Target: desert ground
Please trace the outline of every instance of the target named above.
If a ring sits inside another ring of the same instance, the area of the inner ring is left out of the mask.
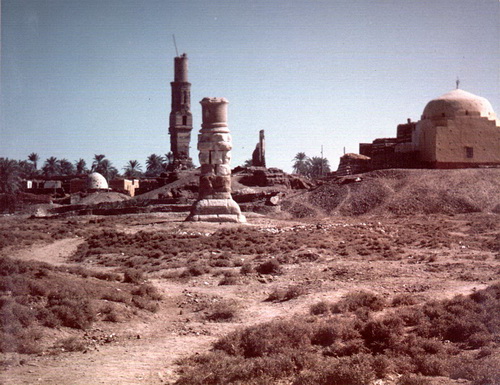
[[[411,310],[429,304],[474,295],[498,283],[500,270],[500,235],[499,214],[478,210],[472,212],[399,214],[319,215],[313,199],[297,195],[287,206],[307,208],[315,215],[263,214],[246,212],[247,224],[185,223],[186,213],[153,213],[107,216],[62,216],[38,218],[28,215],[6,215],[0,218],[2,272],[3,336],[0,375],[1,384],[110,384],[268,383],[287,384],[328,383],[328,379],[306,381],[306,373],[315,370],[310,361],[301,369],[283,375],[260,373],[253,379],[226,377],[215,369],[206,366],[210,357],[216,357],[218,343],[250,327],[294,320],[312,330],[333,320],[359,320],[366,323],[393,314],[410,314]],[[445,347],[435,359],[445,361],[445,367],[409,369],[405,378],[404,365],[389,366],[375,377],[345,383],[408,384],[499,384],[499,353],[498,321],[480,338],[473,332],[476,339],[428,337]],[[316,354],[319,360],[338,360],[345,356],[328,344],[311,337],[312,344],[298,346],[309,358]],[[348,305],[353,293],[371,295],[371,304]],[[467,365],[480,369],[468,376],[458,369]],[[402,334],[420,328],[405,323]],[[497,304],[488,317],[499,320]],[[380,356],[363,348],[361,356]],[[90,314],[76,315],[83,304]],[[74,304],[64,302],[64,296],[75,298]],[[241,362],[255,362],[249,354]],[[261,357],[273,357],[270,350]]]

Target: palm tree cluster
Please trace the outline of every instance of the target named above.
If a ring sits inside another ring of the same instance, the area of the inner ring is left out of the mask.
[[[323,157],[314,157],[310,158],[303,152],[298,152],[292,161],[294,162],[293,167],[294,173],[306,176],[312,178],[316,178],[324,176],[331,172],[329,163],[327,159]]]

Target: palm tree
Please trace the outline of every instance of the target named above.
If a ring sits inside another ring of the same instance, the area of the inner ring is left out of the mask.
[[[158,176],[163,172],[165,171],[165,158],[159,155],[155,154],[152,154],[147,158],[146,163],[146,170],[147,168],[146,175],[149,176]]]
[[[32,162],[34,166],[35,170],[37,170],[37,163],[39,159],[40,159],[38,154],[33,152],[32,153],[28,155],[28,160]]]
[[[87,172],[86,165],[86,163],[84,159],[80,158],[79,160],[75,162],[76,174],[83,174]]]
[[[165,158],[164,158],[167,164],[168,165],[172,164],[174,161],[174,157],[173,152],[169,151],[166,155],[165,153]]]
[[[97,169],[100,165],[103,160],[105,159],[105,155],[103,154],[95,154],[91,169],[92,172],[98,172]]]
[[[62,160],[58,160],[58,164],[59,170],[60,175],[74,175],[75,173],[75,168],[71,162],[66,159],[60,159]]]
[[[138,161],[136,160],[129,160],[128,164],[123,168],[125,171],[124,176],[128,178],[137,178],[141,176],[142,171],[142,167]]]
[[[313,157],[309,159],[308,159],[306,163],[307,163],[307,173],[309,177],[321,177],[330,172],[330,168],[329,163],[327,159],[322,157]]]
[[[307,162],[309,158],[307,156],[304,152],[301,152],[297,153],[293,160],[294,162],[293,169],[296,174],[306,175],[307,173]]]
[[[5,158],[0,158],[0,193],[15,193],[20,189],[21,185],[21,180],[20,169],[17,161],[11,159]]]
[[[35,177],[37,173],[33,164],[26,160],[22,160],[17,162],[19,170],[20,176],[23,179],[29,179]]]
[[[42,171],[45,176],[49,177],[54,176],[59,174],[59,166],[58,161],[56,157],[49,157],[51,158],[47,158],[42,168]]]
[[[102,159],[99,164],[99,165],[92,171],[100,173],[102,175],[109,181],[113,179],[118,175],[118,171],[112,164],[108,159]]]

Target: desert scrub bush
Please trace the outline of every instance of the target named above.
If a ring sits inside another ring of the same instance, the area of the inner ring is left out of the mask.
[[[326,301],[321,301],[317,303],[310,306],[310,310],[309,311],[311,315],[322,315],[320,314],[326,315],[330,313],[330,308],[331,310],[332,305],[330,302]]]
[[[127,269],[124,271],[124,275],[123,282],[127,283],[131,283],[138,284],[143,282],[144,280],[144,275],[142,271],[137,269]]]
[[[282,302],[297,298],[302,295],[306,294],[306,291],[304,287],[299,285],[293,285],[286,288],[277,288],[272,291],[269,295],[266,301],[277,302]]]
[[[289,320],[277,320],[235,331],[219,339],[214,345],[210,358],[197,356],[192,358],[186,372],[195,377],[181,377],[179,384],[204,383],[200,373],[207,373],[217,383],[253,384],[260,383],[327,384],[371,384],[375,378],[383,378],[390,373],[403,374],[400,383],[417,384],[429,383],[419,375],[434,376],[449,376],[453,378],[466,378],[475,385],[497,384],[499,376],[495,344],[490,345],[493,352],[481,356],[461,353],[459,347],[469,348],[474,334],[455,342],[444,341],[448,328],[463,328],[457,315],[476,317],[475,322],[480,322],[490,335],[498,332],[498,305],[500,301],[500,286],[496,284],[467,297],[458,296],[453,299],[393,309],[390,313],[362,320],[352,313],[339,314],[319,317],[309,315],[302,318],[296,317]],[[412,319],[413,327],[405,327],[405,322],[398,313],[409,310],[418,310],[419,316]],[[428,327],[430,316],[439,329],[434,337],[421,336],[421,326]],[[267,377],[256,368],[269,368],[273,375]],[[256,371],[252,377],[247,377],[252,370]]]
[[[378,295],[371,293],[363,291],[358,292],[348,293],[345,297],[335,304],[333,305],[331,309],[333,313],[337,313],[352,312],[363,308],[370,311],[379,311],[383,309],[387,305],[384,299]]]
[[[391,315],[380,320],[372,320],[366,323],[361,331],[361,335],[364,340],[367,347],[374,353],[382,353],[386,350],[391,349],[395,349],[402,340],[403,332],[403,321],[399,317]]]
[[[362,324],[353,320],[349,319],[335,317],[321,322],[313,327],[310,340],[312,345],[319,345],[325,347],[329,346],[337,342],[345,343],[347,341],[360,339],[361,337],[359,330]]]
[[[397,381],[397,385],[431,385],[432,383],[429,379],[421,375],[403,374]]]
[[[59,350],[68,352],[85,351],[87,348],[87,343],[83,340],[77,337],[69,337],[57,341],[54,345],[54,349],[55,348]]]
[[[269,274],[278,275],[283,273],[282,269],[280,264],[278,260],[277,260],[273,258],[265,261],[261,263],[255,267],[256,272],[260,273],[261,274]]]
[[[470,381],[472,385],[498,385],[500,382],[500,368],[498,364],[498,356],[497,358],[489,356],[482,359],[466,358],[467,359],[454,358],[451,367],[451,372],[450,377],[454,379],[466,379]]]
[[[216,322],[226,322],[231,321],[236,318],[239,310],[238,304],[234,301],[227,300],[223,300],[223,301],[215,303],[209,306],[204,317],[206,320]]]
[[[224,272],[223,274],[223,278],[220,280],[218,285],[220,286],[229,285],[234,285],[238,284],[238,278],[236,274],[237,273],[230,271],[232,272]]]
[[[363,354],[359,354],[350,357],[334,358],[327,360],[323,366],[318,370],[305,372],[298,376],[293,383],[293,385],[370,385],[376,377],[376,374],[372,367],[373,359],[370,355]]]
[[[253,268],[252,264],[247,262],[242,265],[240,269],[240,274],[245,275],[246,275],[250,274],[254,272],[254,268]]]
[[[4,257],[0,259],[0,324],[0,332],[5,343],[0,345],[0,351],[34,352],[40,350],[35,342],[31,342],[25,337],[28,330],[35,330],[42,325],[50,328],[63,327],[78,329],[89,329],[98,318],[99,311],[104,320],[116,322],[126,310],[124,306],[111,311],[111,304],[107,304],[109,311],[103,301],[121,302],[133,307],[154,311],[158,306],[157,302],[160,298],[157,292],[146,285],[140,286],[113,281],[105,281],[95,278],[94,273],[90,270],[87,278],[81,278],[82,271],[75,271],[52,267],[46,264],[32,261],[21,261]],[[30,341],[38,341],[32,336]]]
[[[198,276],[208,273],[211,271],[210,267],[203,263],[199,262],[190,265],[187,267],[185,269],[180,275],[181,278],[186,278]]]
[[[185,366],[181,369],[182,376],[174,383],[177,385],[195,385],[218,384],[259,384],[263,385],[276,383],[284,376],[289,376],[295,372],[303,359],[297,351],[297,356],[279,355],[271,357],[259,357],[249,360],[239,356],[231,356],[221,352],[213,352],[205,355],[200,355],[195,358],[184,361]],[[198,365],[202,365],[207,370],[202,372],[197,369]]]
[[[307,346],[309,345],[310,327],[306,324],[297,320],[293,319],[286,321],[272,321],[233,332],[218,340],[214,345],[214,349],[222,351],[230,355],[239,355],[247,358],[256,357],[261,357],[280,354],[290,350],[299,349],[307,350]]]
[[[131,294],[135,296],[144,297],[151,300],[158,301],[162,299],[163,298],[161,294],[156,287],[150,284],[142,284],[132,289]]]
[[[392,302],[392,306],[394,307],[405,306],[409,306],[414,305],[418,303],[418,300],[414,295],[410,294],[400,294],[393,297]]]

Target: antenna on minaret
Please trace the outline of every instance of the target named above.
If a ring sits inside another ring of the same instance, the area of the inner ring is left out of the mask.
[[[173,40],[176,52],[177,57],[179,56],[176,42],[175,35],[176,34],[171,35],[173,36]]]
[[[459,89],[460,80],[457,75],[456,84],[456,89]]]

